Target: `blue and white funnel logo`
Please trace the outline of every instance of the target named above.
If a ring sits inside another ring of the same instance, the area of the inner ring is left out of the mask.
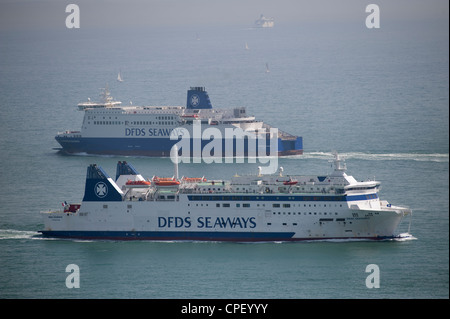
[[[195,94],[191,96],[191,106],[193,106],[194,107],[199,105],[200,101],[200,99],[198,95]]]
[[[108,193],[108,189],[107,185],[103,182],[99,182],[95,185],[94,189],[95,193],[98,198],[104,198]]]

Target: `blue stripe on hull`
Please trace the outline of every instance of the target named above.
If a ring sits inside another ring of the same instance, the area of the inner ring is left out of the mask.
[[[106,155],[129,155],[152,156],[159,157],[170,156],[170,151],[172,147],[177,141],[166,138],[78,138],[57,137],[54,138],[62,147],[64,152],[69,153],[84,153]],[[302,154],[302,138],[297,136],[297,141],[289,147],[285,146],[279,149],[278,155],[289,155]],[[244,141],[244,156],[247,156],[248,150],[248,145]],[[266,154],[270,153],[269,141],[267,139]],[[222,155],[225,155],[225,143],[223,139]],[[202,148],[211,141],[202,141]],[[191,153],[193,148],[193,140],[191,140]],[[281,142],[279,141],[279,147]]]
[[[44,236],[49,237],[81,239],[96,239],[119,240],[162,240],[213,241],[231,241],[242,242],[265,241],[290,241],[295,232],[189,232],[167,231],[81,231],[40,231]]]
[[[44,237],[74,239],[105,240],[144,240],[167,241],[217,241],[240,242],[257,242],[280,241],[302,241],[325,240],[385,240],[395,238],[395,236],[371,237],[339,237],[293,238],[295,232],[188,232],[166,231],[159,231],[155,232],[149,231],[96,231],[40,231]]]

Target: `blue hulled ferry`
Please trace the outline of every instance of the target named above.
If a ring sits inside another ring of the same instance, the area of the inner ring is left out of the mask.
[[[231,145],[232,156],[249,156],[253,154],[250,145],[255,145],[256,150],[262,153],[281,156],[302,154],[303,150],[302,137],[293,135],[274,128],[251,115],[247,114],[245,107],[237,107],[226,109],[219,109],[213,108],[207,92],[204,87],[191,87],[187,93],[187,106],[125,106],[112,98],[107,88],[103,90],[100,103],[90,101],[78,104],[78,109],[85,112],[82,126],[80,131],[67,131],[58,133],[55,138],[62,147],[60,151],[72,154],[82,153],[90,154],[152,156],[157,157],[169,157],[171,148],[184,137],[189,136],[189,142],[192,147],[198,142],[202,149],[211,142],[212,136],[204,132],[217,132],[214,137],[220,136],[222,148],[213,155],[227,155],[225,145]],[[240,130],[241,133],[227,136],[226,132]],[[201,127],[200,131],[196,134],[195,127]],[[236,146],[242,141],[243,147]]]

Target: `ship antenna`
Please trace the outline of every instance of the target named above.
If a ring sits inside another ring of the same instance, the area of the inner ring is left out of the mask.
[[[346,171],[346,167],[345,160],[340,157],[337,151],[334,151],[333,154],[335,158],[334,161],[334,168],[335,172],[339,171],[340,172],[344,172]]]
[[[171,158],[174,163],[174,176],[177,181],[179,176],[178,171],[178,148],[176,144],[172,147],[171,153],[172,151]]]

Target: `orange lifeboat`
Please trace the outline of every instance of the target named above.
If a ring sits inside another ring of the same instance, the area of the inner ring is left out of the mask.
[[[153,180],[154,184],[158,186],[176,186],[180,184],[180,181],[179,181],[172,177],[173,178],[166,178],[154,177]]]
[[[129,187],[148,187],[152,184],[150,183],[152,182],[143,180],[137,181],[133,181],[129,180],[126,182],[126,186]]]

